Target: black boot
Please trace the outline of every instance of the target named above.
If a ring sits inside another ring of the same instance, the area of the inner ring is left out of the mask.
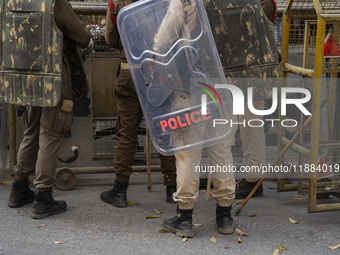
[[[128,185],[129,185],[128,182],[123,182],[116,180],[115,180],[113,188],[107,191],[101,193],[101,200],[105,202],[110,203],[115,206],[118,207],[126,207],[127,205],[127,198],[126,193]]]
[[[256,185],[258,181],[253,183],[249,182],[244,179],[243,179],[236,185],[235,192],[235,198],[238,199],[242,199],[247,197]],[[263,196],[263,189],[262,182],[261,184],[255,192],[252,197],[259,197]]]
[[[27,203],[32,203],[34,200],[34,193],[29,187],[29,181],[27,180],[19,180],[15,179],[12,185],[12,187],[9,198],[8,206],[10,207],[17,208],[22,206],[26,204]]]
[[[176,185],[172,186],[166,186],[166,199],[167,203],[176,203],[173,198],[173,193],[177,192],[176,191]]]
[[[32,212],[31,217],[35,219],[42,219],[47,217],[51,215],[59,214],[65,212],[67,208],[67,205],[65,201],[61,200],[57,201],[53,199],[52,194],[52,188],[49,190],[45,191],[41,191],[37,190],[35,193],[34,197],[34,201],[32,205]]]
[[[232,217],[231,216],[231,210],[232,206],[226,207],[221,206],[217,205],[216,212],[216,220],[218,231],[219,233],[224,234],[230,234],[234,232],[234,221]]]
[[[192,229],[192,215],[193,209],[187,210],[185,210],[177,208],[177,216],[171,219],[165,220],[164,220],[163,224],[164,228],[173,233],[181,237],[192,237],[194,236],[194,232]]]

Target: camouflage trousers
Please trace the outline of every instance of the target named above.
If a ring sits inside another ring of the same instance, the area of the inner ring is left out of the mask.
[[[262,120],[263,116],[253,114],[249,111],[247,103],[246,105],[245,103],[244,108],[245,111],[243,116],[239,115],[238,118],[239,123],[245,123],[243,124],[239,124],[242,142],[243,154],[246,166],[260,166],[265,164],[265,135],[263,126],[259,127],[251,127],[248,125],[248,121],[254,119],[258,119]],[[262,172],[244,172],[243,177],[249,182],[255,182],[262,177]],[[254,108],[258,110],[264,110],[264,99],[259,101],[254,101],[253,104]],[[254,122],[252,125],[260,125]]]
[[[115,152],[113,161],[114,167],[114,171],[116,174],[116,180],[128,183],[132,169],[134,155],[135,155],[138,131],[143,114],[129,69],[121,69],[115,85],[115,94],[117,97],[117,101],[118,115],[115,128],[117,136],[117,140],[115,148]],[[176,173],[175,156],[166,156],[159,154],[161,161],[161,170],[164,175],[164,185],[176,185]]]
[[[44,108],[38,107],[26,107],[22,118],[26,129],[24,133],[24,137],[20,145],[17,157],[17,164],[14,168],[16,179],[21,180],[27,179],[29,174],[35,171],[36,177],[33,183],[39,189],[44,189],[51,188],[55,182],[55,173],[57,165],[58,155],[59,149],[66,133],[70,129],[73,120],[72,109],[65,111],[61,109],[63,100],[57,106]]]
[[[201,165],[202,149],[196,150],[175,155],[176,157],[177,179],[177,190],[173,195],[174,200],[177,202],[180,209],[192,209],[197,199],[199,191],[199,173],[196,169],[196,167]],[[210,195],[211,199],[215,199],[218,205],[223,206],[230,206],[232,200],[235,196],[235,181],[233,172],[221,172],[223,171],[211,174],[211,180],[214,188]],[[229,139],[221,143],[208,147],[207,149],[209,160],[209,165],[214,166],[218,165],[222,167],[225,166],[233,166],[233,160],[231,152],[231,147],[234,139]]]

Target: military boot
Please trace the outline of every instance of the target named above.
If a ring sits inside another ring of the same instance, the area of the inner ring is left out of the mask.
[[[32,205],[32,212],[31,217],[35,219],[42,219],[47,217],[51,215],[59,214],[65,212],[67,208],[67,206],[66,202],[62,200],[58,200],[58,201],[54,200],[52,196],[52,188],[46,191],[41,191],[37,190],[35,193],[34,197],[34,201]]]
[[[186,210],[177,208],[177,216],[171,219],[165,220],[164,220],[163,224],[164,228],[173,233],[181,237],[192,237],[194,236],[194,232],[192,229],[192,215],[193,209]]]
[[[17,208],[22,206],[26,204],[27,203],[32,203],[34,200],[34,193],[29,187],[30,182],[27,180],[19,180],[15,179],[12,185],[12,187],[9,198],[8,206],[10,207]]]
[[[113,188],[107,191],[101,193],[101,200],[105,202],[110,203],[115,206],[118,207],[126,207],[127,205],[127,198],[126,193],[128,185],[129,185],[128,182],[123,182],[116,180],[115,180]]]
[[[234,221],[232,217],[231,216],[231,206],[227,207],[225,207],[217,205],[216,212],[216,222],[218,230],[219,233],[224,234],[230,234],[234,232]]]
[[[176,203],[173,198],[173,193],[177,192],[176,191],[176,185],[172,186],[166,186],[166,199],[167,203]]]
[[[235,197],[237,199],[242,199],[247,197],[256,185],[258,181],[253,183],[249,182],[244,179],[243,179],[236,185],[235,194],[236,192]],[[253,195],[253,197],[259,197],[263,196],[263,189],[262,182],[261,184]]]

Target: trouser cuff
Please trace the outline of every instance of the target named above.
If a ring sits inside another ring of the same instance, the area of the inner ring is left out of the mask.
[[[127,176],[116,173],[116,180],[120,181],[121,182],[129,182],[129,180],[130,176]]]
[[[194,203],[182,203],[178,202],[178,208],[184,210],[189,210],[193,209],[194,205]]]
[[[164,177],[164,185],[167,186],[175,186],[176,184],[176,174],[165,174]]]
[[[232,200],[228,200],[216,199],[218,205],[220,206],[227,207],[231,206],[231,204]]]

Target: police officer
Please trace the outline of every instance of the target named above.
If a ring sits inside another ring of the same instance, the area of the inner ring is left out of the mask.
[[[136,144],[138,131],[143,113],[140,105],[124,51],[115,21],[118,13],[121,8],[134,2],[131,0],[114,0],[112,3],[109,0],[106,18],[106,29],[105,38],[107,43],[112,47],[120,50],[120,65],[118,71],[118,77],[115,86],[115,94],[117,98],[118,115],[115,128],[117,136],[117,140],[113,162],[114,166],[114,171],[116,176],[113,188],[101,193],[101,200],[105,202],[110,203],[117,207],[123,207],[127,206],[127,202],[126,193],[132,168],[133,160],[136,149]],[[174,156],[166,156],[159,154],[161,161],[161,168],[164,175],[164,185],[166,185],[166,199],[168,203],[174,203],[172,195],[176,190],[176,169]],[[111,3],[114,10],[111,10]]]
[[[72,110],[73,105],[72,98],[72,83],[71,70],[68,59],[65,54],[65,50],[68,46],[65,41],[70,39],[78,42],[81,47],[85,48],[89,45],[91,37],[91,33],[77,17],[68,1],[64,0],[56,0],[51,5],[51,10],[46,9],[46,12],[52,12],[45,15],[44,18],[49,17],[51,25],[56,24],[64,36],[64,45],[57,45],[45,50],[54,50],[58,48],[63,49],[61,72],[62,82],[62,93],[60,103],[53,107],[26,107],[23,116],[23,121],[26,128],[17,156],[17,164],[14,168],[15,174],[15,178],[9,198],[8,206],[13,207],[20,207],[27,203],[33,202],[32,218],[37,219],[45,218],[51,215],[64,212],[67,208],[66,202],[62,200],[56,202],[52,197],[52,188],[55,182],[55,174],[58,156],[58,152],[66,132],[70,129],[73,121]],[[35,171],[36,177],[33,183],[37,189],[35,193],[30,189],[28,179],[30,174]],[[46,1],[37,0],[33,0],[29,3],[43,6],[41,11],[45,12]],[[55,32],[54,26],[51,30]]]

